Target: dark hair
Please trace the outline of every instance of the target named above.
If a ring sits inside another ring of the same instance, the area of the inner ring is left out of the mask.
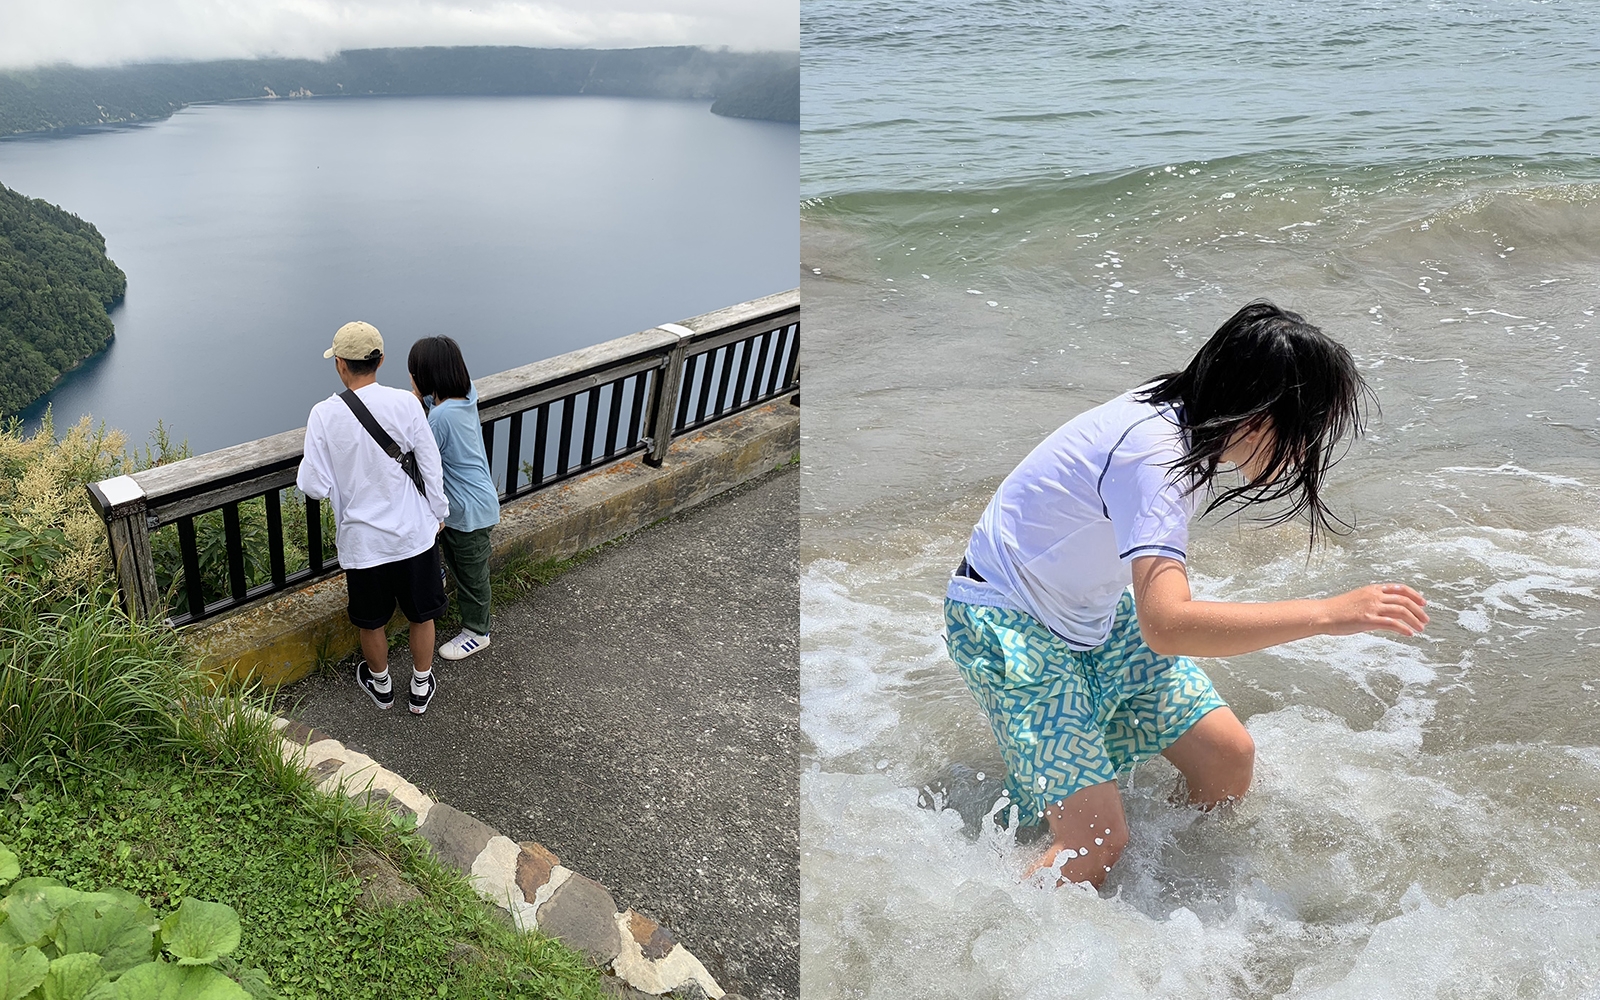
[[[362,376],[375,373],[383,358],[383,353],[379,350],[373,350],[367,358],[358,360],[346,358],[342,359],[348,372],[353,375]]]
[[[1277,525],[1303,514],[1310,523],[1312,545],[1321,533],[1347,527],[1326,508],[1320,493],[1326,474],[1342,454],[1337,445],[1363,431],[1366,404],[1374,398],[1346,349],[1298,315],[1260,299],[1243,307],[1220,327],[1182,371],[1161,376],[1138,397],[1154,404],[1175,404],[1179,409],[1179,421],[1188,433],[1187,451],[1173,466],[1195,492],[1215,479],[1223,453],[1236,435],[1268,426],[1273,433],[1266,469],[1252,481],[1220,492],[1206,507],[1205,513],[1236,503],[1235,511],[1251,505],[1286,501],[1285,510],[1264,520]]]
[[[458,344],[447,335],[421,338],[412,345],[408,358],[409,372],[419,391],[425,396],[432,396],[435,401],[454,398],[465,398],[470,392],[470,377]]]

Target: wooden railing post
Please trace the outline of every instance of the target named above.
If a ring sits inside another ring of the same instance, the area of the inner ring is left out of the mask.
[[[694,332],[676,323],[666,323],[657,327],[678,336],[678,342],[671,350],[655,386],[646,437],[647,447],[643,460],[650,466],[659,467],[663,462],[672,438],[678,398],[682,383],[687,351],[687,343]]]
[[[87,485],[90,497],[106,525],[111,552],[124,607],[130,616],[142,620],[150,620],[161,613],[149,538],[148,512],[145,491],[129,476],[123,475]]]

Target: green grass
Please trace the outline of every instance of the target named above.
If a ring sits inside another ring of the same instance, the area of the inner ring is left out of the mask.
[[[0,702],[0,758],[23,771],[42,759],[92,748],[158,743],[175,728],[171,708],[199,690],[196,676],[176,665],[176,649],[171,634],[160,627],[131,623],[118,607],[114,596],[104,591],[55,599],[22,580],[13,578],[0,598]]]
[[[540,559],[529,553],[518,553],[507,558],[491,575],[491,591],[496,602],[507,603],[520,600],[539,588],[547,586],[559,577],[585,563],[617,542],[613,541],[585,550],[570,557],[557,559]]]
[[[399,824],[344,799],[317,793],[289,767],[237,770],[174,760],[92,754],[58,758],[0,803],[0,841],[16,851],[25,876],[50,875],[85,891],[116,885],[147,898],[160,913],[175,907],[183,896],[228,903],[240,913],[244,936],[234,957],[242,966],[261,968],[284,998],[348,998],[426,996],[599,1000],[600,974],[574,953],[543,937],[518,934],[496,917],[459,876],[442,868]],[[356,845],[376,846],[423,896],[409,903],[370,910],[357,905],[360,882],[348,863]]]
[[[601,1000],[600,975],[584,958],[545,937],[518,934],[457,874],[440,866],[422,841],[381,811],[315,790],[306,774],[280,757],[264,698],[254,691],[215,691],[208,677],[183,664],[169,630],[128,620],[106,586],[88,586],[75,593],[47,592],[14,574],[0,591],[0,841],[17,853],[26,876],[53,876],[80,890],[122,887],[148,899],[160,912],[174,908],[185,895],[233,906],[242,917],[244,940],[235,957],[243,966],[264,969],[285,998],[350,998],[413,995]],[[353,904],[361,887],[348,862],[356,851],[378,853],[423,895],[411,903],[368,911]]]

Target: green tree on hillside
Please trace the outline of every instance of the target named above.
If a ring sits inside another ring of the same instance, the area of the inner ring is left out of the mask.
[[[43,200],[29,198],[0,185],[0,360],[0,415],[17,413],[49,390],[61,375],[104,348],[114,334],[107,310],[124,296],[126,275],[106,256],[104,239],[94,226]]]
[[[800,78],[798,65],[774,72],[749,78],[732,87],[712,104],[711,112],[724,116],[798,123],[800,119]]]

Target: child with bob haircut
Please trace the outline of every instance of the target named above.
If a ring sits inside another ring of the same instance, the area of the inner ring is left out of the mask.
[[[442,554],[451,575],[455,580],[463,630],[440,647],[438,655],[447,660],[460,660],[490,646],[491,591],[489,577],[490,531],[500,518],[498,494],[489,469],[477,407],[477,390],[471,381],[458,343],[448,336],[436,336],[417,340],[409,351],[408,364],[413,390],[427,411],[427,422],[438,445],[449,511],[441,530]]]
[[[1378,629],[1416,636],[1428,622],[1422,595],[1402,583],[1375,584],[1325,599],[1243,603],[1195,600],[1186,573],[1188,522],[1207,495],[1204,512],[1283,503],[1272,524],[1304,515],[1312,544],[1335,523],[1320,494],[1340,441],[1361,433],[1363,403],[1371,394],[1347,350],[1296,314],[1259,300],[1243,307],[1220,327],[1183,370],[1165,375],[1070,420],[1034,449],[1002,483],[976,526],[948,589],[945,607],[948,651],[988,718],[1007,765],[1006,788],[1022,824],[1048,822],[1052,845],[1029,873],[1054,866],[1064,881],[1101,886],[1129,840],[1116,775],[1133,764],[1161,753],[1182,772],[1190,803],[1204,809],[1239,799],[1250,785],[1255,757],[1253,740],[1190,656],[1232,656],[1319,634],[1342,635]],[[1221,488],[1214,482],[1225,467],[1242,473],[1242,484]]]

